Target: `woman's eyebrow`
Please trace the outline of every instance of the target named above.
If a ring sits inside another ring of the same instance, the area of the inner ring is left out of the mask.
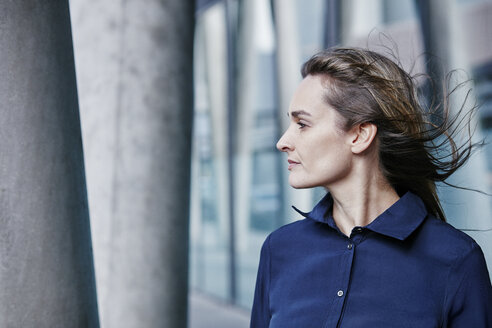
[[[289,116],[291,115],[293,117],[298,117],[302,115],[307,116],[311,116],[311,114],[303,110],[300,110],[296,111],[292,111],[290,114],[288,111],[287,115]]]

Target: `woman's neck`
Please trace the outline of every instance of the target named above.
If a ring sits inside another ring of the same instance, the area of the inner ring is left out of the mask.
[[[337,226],[344,235],[350,236],[353,228],[357,226],[365,226],[369,224],[399,199],[399,196],[392,186],[383,178],[381,174],[367,174],[361,178],[360,174],[354,181],[350,181],[341,186],[329,188],[333,201],[333,217]]]

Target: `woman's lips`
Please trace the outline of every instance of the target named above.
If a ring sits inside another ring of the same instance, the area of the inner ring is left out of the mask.
[[[289,163],[288,170],[292,170],[295,166],[299,165],[300,163],[289,159],[288,162]]]

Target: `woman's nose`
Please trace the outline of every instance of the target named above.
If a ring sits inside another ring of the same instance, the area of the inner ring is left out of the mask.
[[[287,131],[286,131],[277,142],[276,146],[279,151],[285,152],[289,151],[293,149],[292,145],[288,140],[287,135]]]

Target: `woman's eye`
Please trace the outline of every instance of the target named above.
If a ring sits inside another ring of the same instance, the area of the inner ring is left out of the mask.
[[[307,126],[307,125],[301,122],[297,122],[297,123],[299,127],[299,129],[301,129]]]

